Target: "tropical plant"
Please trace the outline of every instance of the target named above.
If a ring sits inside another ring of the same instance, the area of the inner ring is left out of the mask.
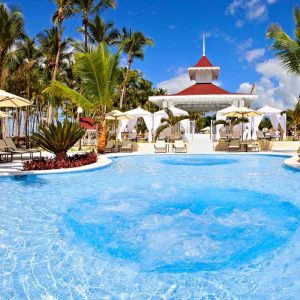
[[[116,0],[73,0],[75,5],[75,12],[78,12],[82,13],[82,24],[84,28],[84,38],[85,50],[87,53],[88,47],[88,32],[89,18],[91,14],[95,14],[98,13],[103,10],[110,8],[115,8],[116,6]]]
[[[166,129],[170,128],[171,130],[171,134],[170,139],[173,140],[174,140],[175,130],[177,124],[183,120],[188,119],[190,118],[187,116],[174,116],[173,112],[168,108],[166,108],[165,111],[168,117],[164,118],[161,119],[161,125],[157,128],[156,133],[155,139],[156,141],[160,134],[160,133]]]
[[[49,80],[54,80],[54,76],[55,72],[59,71],[61,67],[64,60],[69,59],[72,54],[69,50],[69,47],[72,40],[68,38],[60,42],[59,31],[57,27],[52,27],[51,29],[47,29],[37,35],[37,39],[40,45],[39,48],[43,55],[44,63],[46,67],[45,69],[46,75]],[[54,99],[49,99],[47,113],[47,123],[50,124],[53,118],[53,112],[52,101],[50,101]],[[57,66],[57,56],[59,52],[59,60]],[[58,75],[56,73],[55,77]]]
[[[298,101],[294,108],[295,109],[291,109],[286,112],[287,116],[287,123],[288,127],[294,131],[296,135],[297,131],[297,130],[300,124],[300,101]]]
[[[10,10],[5,3],[0,3],[0,86],[1,88],[3,83],[2,80],[2,76],[4,64],[4,59],[8,52],[17,41],[21,39],[25,36],[24,27],[24,22],[22,13],[18,10],[14,8]]]
[[[248,123],[249,121],[248,119],[244,117],[245,118],[232,118],[229,120],[218,120],[214,122],[214,125],[223,125],[227,128],[231,135],[232,133],[233,135],[233,130],[234,126],[238,125],[242,123]]]
[[[98,151],[103,153],[106,144],[107,130],[105,122],[105,114],[112,105],[117,86],[118,66],[120,56],[121,48],[115,54],[111,54],[108,47],[105,43],[101,43],[97,49],[97,50],[91,53],[80,53],[75,55],[75,60],[73,68],[75,73],[80,79],[82,83],[80,92],[72,89],[61,82],[57,81],[53,81],[50,86],[43,92],[64,99],[68,99],[78,106],[82,107],[94,117],[99,124],[98,128],[99,132],[98,139]]]
[[[126,75],[125,75],[121,94],[120,99],[120,108],[122,109],[123,105],[126,95],[127,83],[129,74],[133,63],[136,58],[143,60],[144,58],[144,50],[147,45],[148,45],[152,46],[154,43],[152,39],[148,38],[141,32],[133,32],[130,30],[126,30],[128,29],[124,28],[123,27],[119,43],[120,42],[124,43],[124,51],[127,55],[128,57],[127,61],[128,63]]]
[[[57,7],[56,11],[54,12],[53,19],[54,23],[57,24],[57,48],[55,61],[55,65],[52,77],[52,80],[56,80],[61,57],[63,38],[63,24],[64,20],[73,16],[74,12],[73,5],[74,7],[74,0],[53,0]]]
[[[90,21],[88,25],[88,35],[89,39],[92,44],[99,44],[103,42],[104,42],[109,45],[114,44],[115,44],[119,36],[119,32],[115,27],[113,22],[111,21],[106,22],[98,15],[93,19],[95,20]],[[80,29],[81,33],[85,29]]]
[[[67,152],[70,148],[74,146],[77,141],[83,137],[85,133],[85,129],[81,128],[78,123],[72,123],[66,119],[63,123],[58,121],[57,124],[52,123],[50,124],[42,124],[37,132],[32,134],[32,140],[38,145],[47,151],[54,154],[57,160],[67,160]]]
[[[281,26],[277,24],[272,24],[269,28],[267,33],[267,37],[274,40],[272,45],[272,49],[273,49],[277,52],[276,55],[286,70],[291,73],[300,76],[300,11],[298,7],[294,7],[294,19],[296,28],[294,33],[295,37],[294,41],[288,34],[284,32]]]

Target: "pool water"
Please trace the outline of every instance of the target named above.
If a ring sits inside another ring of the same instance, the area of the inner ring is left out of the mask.
[[[299,299],[300,291],[299,271],[300,267],[300,205],[299,188],[300,172],[285,168],[282,164],[284,157],[260,155],[187,155],[171,156],[142,156],[115,158],[111,166],[90,172],[54,175],[13,177],[0,179],[1,200],[0,211],[0,299],[231,299]]]

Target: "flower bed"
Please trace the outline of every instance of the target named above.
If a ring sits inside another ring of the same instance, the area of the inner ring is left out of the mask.
[[[60,169],[65,168],[71,168],[80,167],[86,165],[92,164],[97,162],[97,154],[93,152],[92,153],[84,154],[77,154],[69,157],[65,160],[61,159],[62,160],[47,158],[36,158],[32,160],[24,162],[23,165],[23,171],[42,170]]]

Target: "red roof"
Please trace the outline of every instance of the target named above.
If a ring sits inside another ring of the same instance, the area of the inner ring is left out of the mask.
[[[221,95],[228,94],[233,94],[211,83],[197,83],[199,84],[195,84],[174,95],[178,96],[191,95],[214,95],[223,94]]]
[[[95,123],[94,119],[85,117],[81,117],[80,120],[80,126],[81,128],[85,128],[87,130],[97,130],[97,125]]]
[[[195,66],[196,67],[213,67],[213,65],[208,59],[206,56],[202,56],[202,57]]]

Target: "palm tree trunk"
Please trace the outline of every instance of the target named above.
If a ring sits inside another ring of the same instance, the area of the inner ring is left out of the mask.
[[[98,153],[104,153],[105,148],[107,140],[107,133],[108,133],[106,124],[105,119],[104,121],[100,121],[102,122],[98,125]]]
[[[122,109],[124,104],[127,88],[127,83],[129,75],[130,69],[131,71],[132,60],[130,57],[128,61],[128,66],[125,76],[124,80],[123,85],[122,91],[120,99],[120,109]]]
[[[62,24],[61,21],[58,25],[58,47],[55,61],[55,65],[53,73],[52,80],[56,80],[57,78],[58,71],[60,58],[61,54],[62,40],[63,31]]]
[[[89,22],[87,13],[85,11],[83,19],[84,29],[84,39],[85,51],[87,54],[88,50],[88,24]]]

